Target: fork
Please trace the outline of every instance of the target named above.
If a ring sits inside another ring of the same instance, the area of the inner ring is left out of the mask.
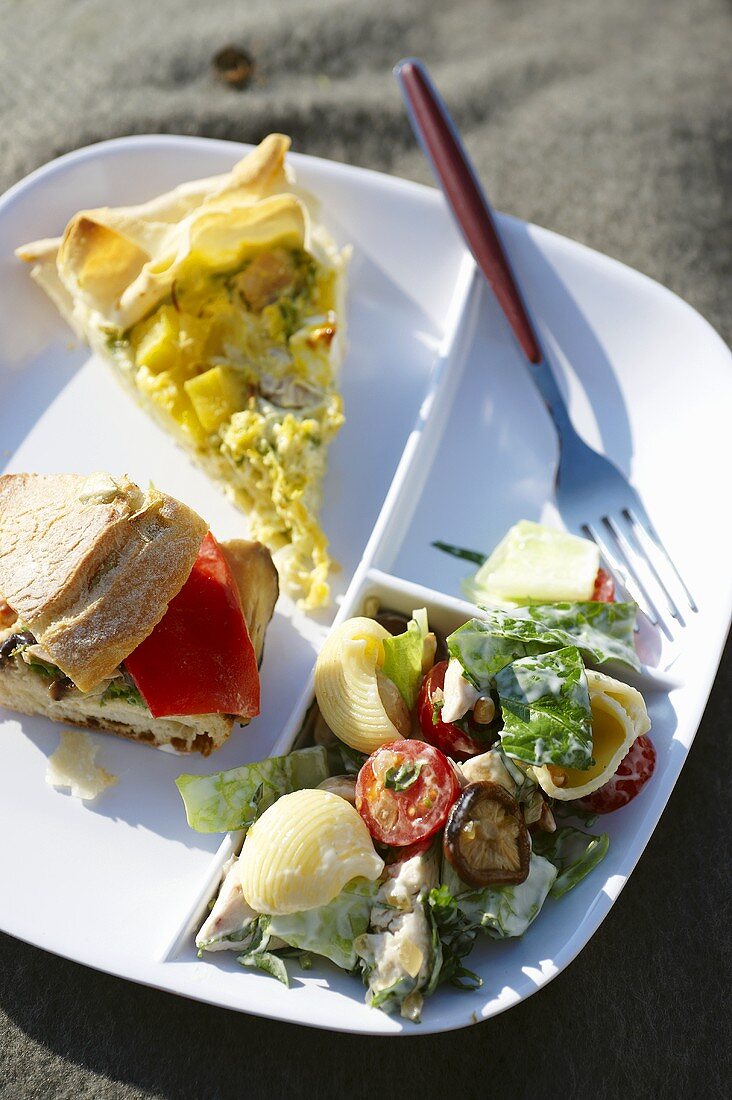
[[[492,209],[465,151],[456,128],[423,63],[411,58],[400,61],[394,71],[406,104],[412,128],[434,172],[471,253],[491,287],[529,365],[530,375],[542,396],[556,428],[560,448],[555,477],[556,506],[568,530],[594,540],[615,582],[634,600],[650,622],[672,640],[669,616],[683,627],[686,608],[695,613],[698,607],[655,529],[636,489],[610,460],[590,447],[576,432],[557,381],[555,368],[540,340],[507,255]]]

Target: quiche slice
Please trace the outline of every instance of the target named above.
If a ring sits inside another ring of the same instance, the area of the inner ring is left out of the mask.
[[[314,199],[295,186],[293,174],[285,162],[290,139],[273,133],[227,174],[183,185],[140,206],[80,211],[70,220],[61,238],[34,242],[18,249],[16,255],[33,265],[31,276],[45,290],[78,335],[111,364],[117,377],[144,407],[224,489],[249,516],[250,533],[273,551],[284,588],[308,610],[328,603],[329,546],[318,520],[328,445],[344,421],[338,381],[344,342],[344,299],[347,250],[339,251],[317,218]]]

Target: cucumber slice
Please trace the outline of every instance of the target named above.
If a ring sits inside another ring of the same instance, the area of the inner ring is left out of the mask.
[[[503,603],[510,602],[516,604],[533,602],[582,601],[591,599],[600,562],[599,550],[593,542],[534,522],[523,520],[514,525],[474,576],[466,584],[466,592],[474,602]]]

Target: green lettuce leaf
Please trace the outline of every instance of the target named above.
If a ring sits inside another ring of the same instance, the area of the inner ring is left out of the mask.
[[[592,721],[586,673],[579,650],[571,646],[557,651],[518,659],[497,674],[496,681],[504,725],[500,734],[502,750],[508,755],[536,766],[552,764],[581,769],[592,767]]]
[[[637,609],[634,603],[613,603],[585,602],[532,605],[508,612],[498,609],[485,609],[483,617],[471,619],[446,639],[450,655],[459,659],[468,678],[481,691],[489,689],[497,673],[515,659],[576,645],[588,664],[601,665],[608,661],[618,661],[639,670],[640,666],[633,644],[633,631]]]
[[[396,685],[409,710],[413,709],[416,704],[422,678],[422,663],[424,639],[428,631],[426,611],[423,609],[415,613],[403,634],[386,638],[383,643],[385,656],[382,672]]]
[[[280,915],[261,914],[247,919],[240,928],[220,938],[242,946],[244,952],[236,958],[242,965],[259,967],[287,984],[284,965],[279,958],[279,953],[288,954],[297,953],[302,966],[309,967],[309,959],[303,952],[317,954],[329,959],[343,969],[351,971],[357,966],[357,956],[353,941],[366,932],[378,885],[362,878],[353,879],[328,905],[303,912]],[[200,943],[199,948],[204,951],[209,943]],[[294,951],[283,951],[282,943]]]
[[[535,623],[546,631],[554,631],[559,641],[564,631],[571,639],[563,644],[576,645],[582,652],[587,663],[599,665],[612,661],[628,665],[636,670],[640,669],[640,663],[634,647],[634,630],[638,607],[634,602],[612,602],[586,601],[571,603],[534,604],[511,612],[514,617]]]
[[[275,978],[289,988],[289,979],[285,963],[276,953],[261,951],[241,955],[237,957],[237,961],[244,966],[257,968]]]
[[[353,940],[366,932],[373,903],[379,883],[357,878],[348,884],[335,899],[325,906],[303,912],[269,917],[268,930],[271,936],[284,941],[289,946],[324,956],[343,969],[352,971],[358,962]]]
[[[523,883],[476,890],[465,884],[447,861],[443,862],[442,883],[445,890],[435,897],[442,909],[450,911],[448,919],[443,918],[441,938],[451,951],[461,957],[471,948],[470,937],[481,931],[495,940],[521,936],[537,916],[545,901],[558,873],[551,862],[536,853],[532,853],[528,878]],[[435,909],[439,923],[439,910]]]
[[[317,787],[330,773],[326,749],[320,745],[294,751],[286,756],[275,757],[208,776],[185,774],[178,777],[176,783],[185,805],[188,824],[197,831],[205,833],[225,832],[248,827],[271,805],[282,795],[298,790]]]
[[[535,642],[525,641],[519,636],[524,628],[513,634],[508,625],[497,618],[499,612],[490,612],[487,619],[472,618],[447,638],[447,645],[450,656],[459,660],[466,677],[479,691],[486,692],[492,687],[496,674],[515,659],[536,652],[540,652],[546,647],[538,646]]]
[[[121,677],[117,677],[111,681],[105,689],[100,699],[100,706],[102,707],[111,702],[118,700],[144,708],[146,708],[147,704],[138,690]]]
[[[556,898],[561,897],[585,878],[604,858],[609,848],[609,836],[605,833],[598,836],[591,835],[571,826],[566,826],[553,833],[538,832],[533,839],[534,850],[548,860],[557,868],[558,874],[551,890],[551,895]]]
[[[578,806],[576,802],[570,801],[564,801],[556,799],[549,799],[549,805],[555,820],[561,821],[562,820],[573,819],[580,822],[587,828],[591,828],[593,824],[597,821],[599,815],[596,812],[584,810]]]

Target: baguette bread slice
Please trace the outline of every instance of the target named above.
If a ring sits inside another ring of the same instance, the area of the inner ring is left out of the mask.
[[[141,701],[131,702],[123,698],[105,698],[105,691],[114,678],[105,680],[86,693],[74,687],[66,689],[58,700],[51,697],[49,678],[20,659],[0,661],[0,706],[29,715],[40,715],[65,724],[109,732],[159,748],[185,753],[196,752],[208,755],[227,740],[237,719],[224,713],[154,719]],[[220,544],[238,587],[244,615],[258,662],[261,661],[266,628],[271,618],[278,595],[277,574],[269,552],[259,543],[240,540]],[[19,629],[17,623],[0,631],[0,645]]]
[[[52,660],[82,691],[89,691],[109,675],[151,633],[190,574],[208,527],[204,520],[184,504],[152,488],[144,492],[128,479],[100,473],[87,477],[70,474],[43,475],[20,473],[0,476],[0,593]]]

